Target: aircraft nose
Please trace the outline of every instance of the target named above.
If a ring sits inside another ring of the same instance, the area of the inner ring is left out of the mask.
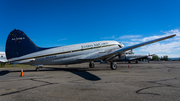
[[[122,45],[121,43],[123,49],[124,46],[123,43]]]

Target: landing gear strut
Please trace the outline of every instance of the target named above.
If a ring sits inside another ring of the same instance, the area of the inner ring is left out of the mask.
[[[94,62],[93,61],[89,63],[89,67],[92,68],[96,67],[95,66]]]
[[[117,65],[116,62],[112,62],[111,61],[110,66],[112,70],[116,70],[117,69]]]

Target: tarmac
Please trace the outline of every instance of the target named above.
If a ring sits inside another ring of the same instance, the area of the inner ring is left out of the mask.
[[[111,70],[109,64],[105,64],[95,63],[96,64],[95,68],[89,68],[87,63],[79,64],[75,65],[61,66],[47,66],[39,71],[35,71],[35,68],[24,68],[23,77],[20,76],[21,72],[21,69],[12,67],[8,68],[0,68],[0,101],[180,101],[180,61],[151,61],[150,63],[146,62],[133,63],[129,64],[124,62],[118,62],[118,66],[117,70]]]

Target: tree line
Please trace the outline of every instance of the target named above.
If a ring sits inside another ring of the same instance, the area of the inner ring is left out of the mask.
[[[152,57],[152,60],[161,60],[168,61],[168,56],[167,55],[159,57],[157,56],[159,55],[156,55]]]

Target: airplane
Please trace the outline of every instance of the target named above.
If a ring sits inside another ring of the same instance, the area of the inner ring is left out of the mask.
[[[122,57],[116,57],[112,60],[116,62],[119,61],[126,61],[124,62],[128,61],[128,63],[132,63],[130,62],[135,60],[135,63],[138,63],[138,60],[142,60],[143,59],[148,60],[148,64],[150,59],[151,61],[152,57],[153,56],[156,54],[149,55],[151,54],[147,55],[141,54],[135,54],[131,51],[133,50],[131,50],[124,52],[126,54],[122,55],[120,56]],[[93,62],[108,63],[103,61],[103,60],[98,60]]]
[[[0,60],[1,66],[6,65],[4,64],[8,62],[6,58],[5,52],[0,52]]]
[[[128,61],[128,63],[131,63],[131,61],[135,60],[135,63],[138,63],[138,60],[147,59],[149,64],[149,60],[153,58],[151,57],[156,54],[149,55],[151,54],[147,55],[141,54],[126,54],[125,56],[115,60],[120,61]]]
[[[106,61],[110,62],[110,66],[112,70],[116,70],[117,66],[116,62],[112,62],[113,58],[117,57],[117,56],[121,57],[122,54],[127,51],[136,48],[149,44],[159,41],[174,37],[176,34],[171,35],[153,40],[145,42],[130,46],[126,47],[121,43],[116,41],[101,41],[85,43],[71,45],[65,46],[55,47],[45,48],[39,47],[35,44],[33,42],[24,32],[20,30],[14,29],[15,30],[11,31],[7,38],[5,51],[8,62],[10,62],[16,64],[29,64],[33,66],[39,66],[35,69],[37,70],[44,65],[62,65],[75,64],[80,63],[89,62],[89,67],[94,69],[95,65],[93,61],[101,59],[104,61]]]

